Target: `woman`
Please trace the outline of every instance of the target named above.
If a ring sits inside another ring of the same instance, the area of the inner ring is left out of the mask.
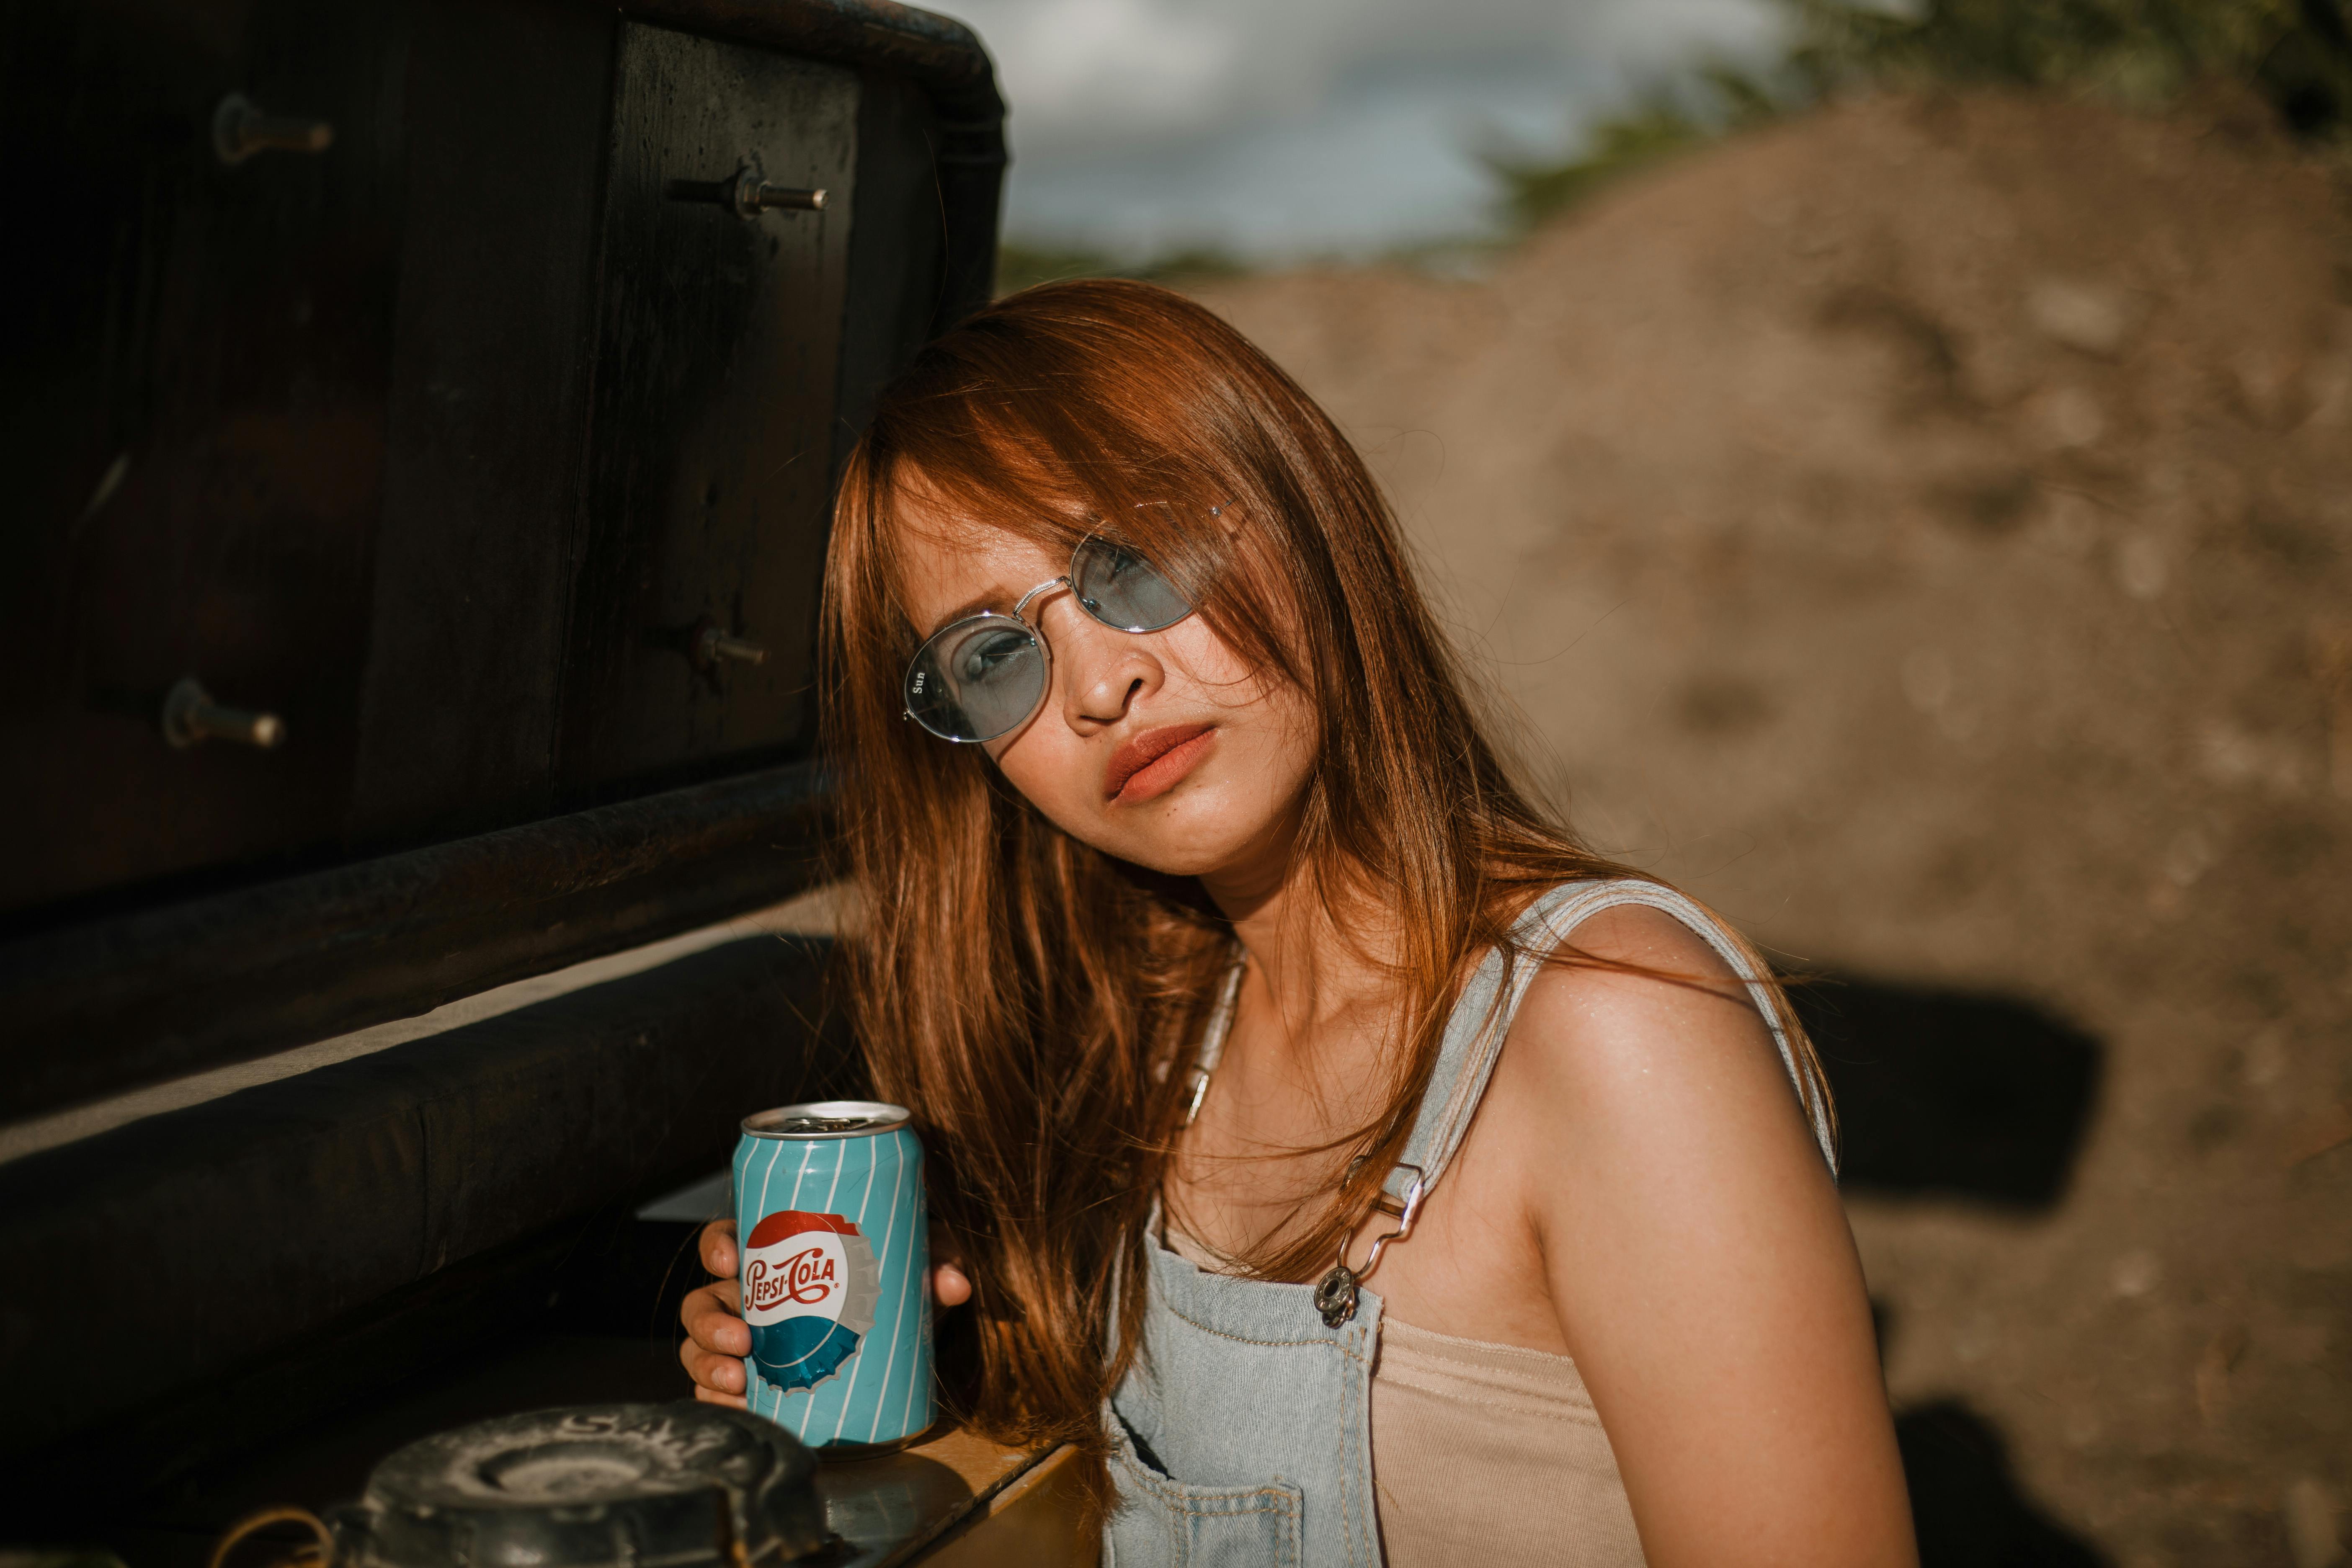
[[[1754,951],[1678,893],[1591,855],[1516,792],[1484,736],[1375,485],[1339,430],[1281,371],[1206,310],[1142,284],[1096,280],[1015,294],[930,346],[885,396],[842,481],[826,582],[828,712],[864,924],[850,949],[850,1004],[880,1095],[911,1107],[934,1161],[942,1306],[970,1300],[980,1351],[968,1419],[1008,1442],[1078,1442],[1106,1465],[1110,1562],[1418,1565],[1435,1563],[1904,1563],[1916,1560],[1864,1286],[1828,1162],[1827,1109],[1808,1047]],[[717,1283],[688,1299],[684,1358],[704,1397],[740,1398],[748,1334],[735,1314],[735,1247],[724,1224],[703,1241]]]

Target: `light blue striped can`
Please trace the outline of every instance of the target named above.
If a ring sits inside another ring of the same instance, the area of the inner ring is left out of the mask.
[[[752,1331],[752,1354],[744,1360],[748,1408],[783,1426],[824,1457],[847,1457],[903,1445],[921,1436],[936,1419],[923,1152],[904,1108],[873,1101],[824,1101],[780,1107],[745,1119],[731,1170],[744,1316]]]

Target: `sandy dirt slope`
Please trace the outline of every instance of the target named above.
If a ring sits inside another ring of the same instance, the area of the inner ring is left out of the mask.
[[[2352,1487],[2352,206],[2328,175],[2228,106],[2159,121],[2051,101],[1967,97],[1864,101],[1738,141],[1632,184],[1525,244],[1484,284],[1381,273],[1286,275],[1202,289],[1321,398],[1374,458],[1458,632],[1524,714],[1528,769],[1595,843],[1684,881],[1790,961],[1915,990],[1984,992],[2097,1042],[2100,1086],[2062,1196],[2042,1205],[1851,1189],[1898,1406],[1941,1409],[1968,1440],[2004,1444],[2022,1496],[2116,1563],[2316,1563]]]

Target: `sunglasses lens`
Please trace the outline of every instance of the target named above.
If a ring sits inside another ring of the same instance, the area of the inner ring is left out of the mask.
[[[1194,606],[1139,555],[1110,541],[1094,537],[1080,546],[1074,558],[1071,584],[1082,606],[1094,619],[1121,631],[1146,632],[1160,630],[1190,616]]]
[[[975,616],[943,628],[923,645],[908,668],[904,693],[907,710],[931,733],[950,740],[973,742],[991,740],[1020,725],[1035,710],[1045,690],[1047,661],[1037,640],[1021,622],[1003,616]]]

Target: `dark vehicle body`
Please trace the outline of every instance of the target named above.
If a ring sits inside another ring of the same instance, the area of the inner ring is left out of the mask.
[[[991,291],[1004,147],[989,58],[961,25],[883,0],[16,0],[0,10],[1,156],[11,208],[0,356],[0,461],[8,476],[0,637],[12,681],[0,726],[0,1500],[12,1536],[59,1539],[197,1475],[530,1322],[579,1331],[605,1304],[650,1321],[667,1265],[625,1221],[634,1205],[722,1163],[740,1115],[845,1079],[842,1042],[818,1026],[822,942],[725,941],[583,990],[299,1072],[284,1054],[777,902],[817,875],[826,800],[814,750],[816,604],[833,479],[884,381]]]

